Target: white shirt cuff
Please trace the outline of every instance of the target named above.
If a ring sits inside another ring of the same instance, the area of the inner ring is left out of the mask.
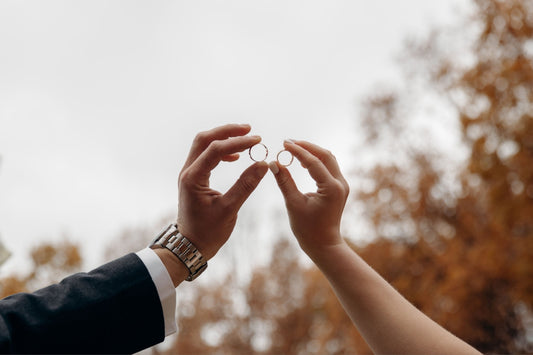
[[[145,265],[156,287],[160,299],[163,312],[165,331],[165,336],[175,333],[177,329],[175,313],[176,309],[176,292],[173,283],[167,270],[162,261],[153,250],[149,248],[146,248],[136,253]]]

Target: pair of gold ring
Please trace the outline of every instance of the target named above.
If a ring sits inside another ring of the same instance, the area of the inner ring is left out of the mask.
[[[263,143],[259,143],[249,148],[249,156],[253,161],[258,162],[264,161],[267,159],[269,152],[268,148]],[[279,152],[276,157],[277,162],[282,166],[287,167],[293,163],[294,157],[288,150],[284,149]],[[257,152],[257,147],[255,150],[254,147],[262,146],[264,149],[264,158],[262,154]],[[287,153],[290,155],[290,158],[286,157]],[[259,158],[262,157],[262,159]]]

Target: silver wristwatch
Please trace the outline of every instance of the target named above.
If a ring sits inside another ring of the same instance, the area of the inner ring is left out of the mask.
[[[186,280],[191,281],[197,278],[207,267],[207,262],[198,249],[184,236],[179,232],[176,224],[171,224],[161,232],[152,242],[149,247],[152,248],[165,248],[169,250],[178,257],[179,260],[184,263],[189,270],[189,275]]]

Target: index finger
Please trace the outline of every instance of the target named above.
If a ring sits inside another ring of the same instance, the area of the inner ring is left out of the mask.
[[[198,182],[204,185],[208,185],[208,181],[210,173],[223,159],[226,156],[243,151],[260,142],[262,137],[256,136],[244,136],[242,137],[235,137],[222,140],[213,141],[206,150],[204,150],[196,160],[190,165],[189,170],[190,175]]]
[[[341,171],[338,163],[336,158],[330,151],[319,146],[315,144],[305,141],[292,141],[297,145],[302,147],[311,153],[322,161],[331,174],[337,179],[343,182],[347,182],[346,181]]]
[[[325,184],[332,180],[336,179],[332,174],[327,168],[325,164],[317,157],[310,152],[294,142],[295,141],[284,141],[284,147],[296,157],[309,172],[312,178],[319,184]]]
[[[189,154],[182,170],[183,170],[190,166],[214,140],[224,140],[231,137],[243,136],[250,132],[251,126],[247,124],[228,124],[226,125],[217,127],[210,130],[198,133],[193,142]]]

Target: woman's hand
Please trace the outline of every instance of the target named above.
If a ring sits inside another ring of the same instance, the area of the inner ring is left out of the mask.
[[[345,204],[349,193],[349,186],[341,173],[336,159],[331,152],[311,143],[303,141],[289,141],[284,142],[285,149],[293,154],[309,172],[310,176],[316,181],[317,191],[310,193],[304,194],[299,191],[287,168],[276,162],[270,162],[270,169],[274,174],[280,189],[285,199],[292,230],[303,250],[312,258],[317,257],[330,248],[345,243],[340,235],[340,223]]]
[[[374,353],[392,354],[479,354],[476,350],[451,334],[431,320],[406,300],[357,255],[341,238],[339,227],[342,214],[349,190],[348,185],[342,175],[336,160],[331,153],[313,144],[301,141],[285,142],[285,148],[291,152],[309,172],[317,184],[317,191],[305,195],[299,192],[287,169],[275,162],[269,163],[285,198],[292,229],[302,248],[311,258],[327,278],[344,308]]]

